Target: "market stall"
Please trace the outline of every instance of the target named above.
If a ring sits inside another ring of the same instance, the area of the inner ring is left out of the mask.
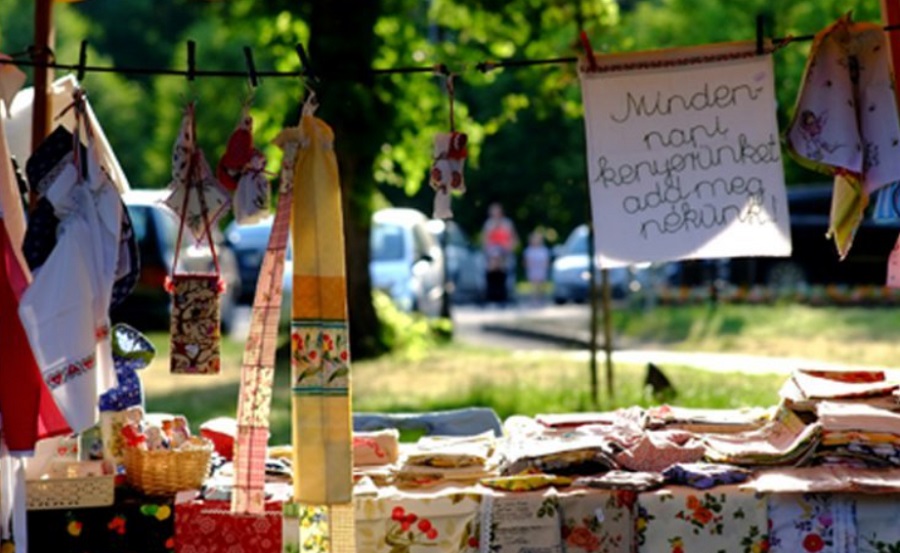
[[[234,419],[202,421],[144,412],[139,371],[155,353],[139,330],[109,323],[109,309],[131,292],[139,272],[134,229],[120,196],[127,182],[76,78],[55,83],[65,94],[59,113],[67,117],[28,155],[23,189],[10,163],[9,125],[0,125],[0,348],[10,361],[0,365],[0,397],[3,420],[0,507],[2,537],[14,551],[293,551],[476,552],[890,551],[900,542],[888,505],[900,488],[900,383],[882,371],[796,371],[785,381],[779,404],[766,409],[698,410],[667,406],[498,420],[484,411],[399,417],[352,414],[341,188],[332,128],[316,116],[317,97],[308,95],[297,126],[285,129],[275,141],[284,153],[274,202],[262,152],[254,146],[253,121],[245,107],[222,158],[213,166],[197,143],[196,104],[188,101],[172,151],[172,176],[164,202],[178,221],[178,236],[166,289],[171,293],[171,373],[213,378],[220,372],[219,296],[223,289],[212,229],[229,210],[238,222],[256,222],[275,203],[276,213],[255,296]],[[588,44],[579,66],[586,113],[587,159],[598,254],[602,268],[673,259],[790,254],[791,246],[774,102],[773,53],[791,41],[763,41],[725,44],[678,50],[597,57]],[[900,172],[900,130],[884,29],[844,18],[817,34],[787,141],[794,156],[835,178],[830,229],[838,256],[846,256],[870,196],[892,198]],[[289,234],[292,240],[291,356],[292,444],[267,444],[283,278]],[[436,136],[430,181],[436,193],[435,216],[449,218],[452,193],[462,193],[467,139],[452,119],[453,73],[440,66],[451,101],[450,132]],[[212,271],[187,273],[177,261],[183,240],[210,249]],[[24,84],[12,60],[2,60],[4,91]],[[401,444],[397,426],[420,424],[427,436]],[[192,42],[185,77],[198,77]],[[888,285],[894,285],[900,261],[887,262]],[[2,116],[15,115],[17,103],[4,100]],[[255,81],[255,68],[248,52],[248,75]]]

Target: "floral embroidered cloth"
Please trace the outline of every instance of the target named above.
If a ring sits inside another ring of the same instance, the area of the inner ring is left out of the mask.
[[[481,500],[480,494],[467,491],[448,490],[437,494],[412,496],[392,494],[380,497],[357,497],[355,501],[356,535],[357,551],[369,553],[450,553],[478,551],[479,540],[478,527],[478,516]]]
[[[823,494],[775,494],[768,497],[768,504],[770,527],[769,545],[771,553],[848,553],[857,551],[857,528],[854,503],[848,496]]]
[[[173,148],[172,161],[172,180],[167,187],[171,192],[163,202],[182,219],[197,241],[203,240],[208,229],[213,227],[229,206],[230,200],[227,190],[214,177],[207,161],[196,140],[194,103],[190,103],[185,109],[180,130]]]
[[[637,499],[637,492],[624,490],[608,491],[591,490],[587,491],[561,493],[558,499],[561,523],[561,537],[567,553],[632,553],[635,533],[634,509]]]
[[[467,156],[467,135],[459,132],[448,132],[435,135],[433,161],[429,182],[435,193],[435,197],[433,217],[437,219],[448,219],[453,217],[451,206],[451,192],[465,193],[466,189],[463,172],[464,163]]]
[[[74,432],[81,432],[99,423],[98,397],[117,384],[110,339],[109,310],[120,250],[120,233],[122,226],[122,201],[107,172],[100,164],[100,156],[94,145],[93,130],[88,126],[84,131],[88,139],[87,154],[82,158],[62,163],[52,179],[45,195],[60,220],[58,241],[42,268],[22,297],[19,312],[37,362],[60,410]],[[85,121],[83,98],[80,92],[74,100],[80,121]],[[87,163],[86,177],[82,170]]]
[[[293,448],[294,462],[294,501],[310,505],[328,506],[329,541],[333,552],[354,551],[354,539],[352,505],[352,423],[350,393],[350,369],[342,202],[333,131],[326,123],[313,115],[314,103],[307,101],[298,127],[285,129],[275,142],[297,150],[296,162],[290,174],[293,185],[292,243],[293,247],[293,289],[291,331]]]
[[[836,176],[829,233],[833,235],[841,259],[847,254],[871,193],[896,180],[900,170],[900,130],[886,38],[880,24],[853,22],[848,14],[817,34],[810,53],[791,123],[786,135],[789,150],[799,162],[813,169]]]
[[[731,553],[760,553],[768,549],[768,523],[765,497],[751,492],[741,491],[731,485],[711,491],[701,492],[690,488],[674,487],[639,495],[636,521],[638,552],[643,553],[705,553],[721,551]]]

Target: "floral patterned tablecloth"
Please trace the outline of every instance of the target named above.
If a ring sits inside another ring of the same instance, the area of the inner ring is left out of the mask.
[[[763,553],[768,550],[768,527],[766,497],[754,492],[743,491],[734,486],[721,486],[708,490],[699,490],[683,487],[672,487],[639,495],[635,523],[638,551],[642,553]]]

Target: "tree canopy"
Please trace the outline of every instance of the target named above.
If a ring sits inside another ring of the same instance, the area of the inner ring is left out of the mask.
[[[87,0],[78,4],[56,4],[56,59],[74,62],[81,39],[90,41],[89,63],[128,66],[185,67],[185,41],[196,40],[198,67],[243,69],[242,46],[252,46],[258,67],[297,71],[300,65],[293,46],[308,43],[317,70],[323,117],[335,121],[342,164],[346,164],[347,218],[356,226],[347,241],[367,243],[351,249],[357,255],[367,254],[368,215],[384,202],[432,211],[427,179],[434,133],[448,129],[448,100],[444,78],[427,73],[374,75],[367,69],[445,64],[455,76],[457,128],[470,136],[470,153],[466,174],[468,194],[454,201],[457,221],[472,234],[478,230],[490,201],[502,202],[522,233],[542,226],[550,239],[563,238],[573,227],[588,220],[581,99],[574,63],[477,71],[478,62],[515,58],[530,59],[577,55],[577,32],[584,28],[599,52],[619,52],[755,38],[755,15],[767,15],[769,36],[812,34],[852,8],[857,20],[879,20],[878,4],[859,0],[814,0],[774,3],[767,0],[372,0],[362,3],[339,0],[317,0],[305,3],[283,0],[233,0],[217,3],[183,0]],[[249,94],[246,79],[199,79],[192,84],[172,76],[142,77],[89,73],[84,85],[133,185],[160,188],[168,183],[170,153],[185,100],[198,99],[198,136],[210,160],[218,158]],[[299,79],[264,79],[252,101],[257,143],[269,154],[270,169],[275,170],[281,155],[268,144],[284,125],[296,123],[305,83]],[[799,84],[809,43],[792,43],[775,53],[780,123],[786,125]],[[0,52],[19,52],[31,45],[33,1],[5,0],[0,5]],[[351,269],[351,286],[358,287],[355,310],[368,300],[365,261]],[[789,183],[800,183],[822,178],[804,171],[784,156]],[[362,325],[367,336],[377,335],[377,322]]]

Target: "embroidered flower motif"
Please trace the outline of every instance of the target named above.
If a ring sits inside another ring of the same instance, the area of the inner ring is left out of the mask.
[[[820,551],[824,548],[825,544],[823,538],[817,534],[811,533],[805,536],[802,543],[805,550],[812,553],[816,553]]]
[[[723,527],[722,505],[724,501],[724,496],[717,497],[710,494],[706,494],[701,498],[693,494],[689,494],[685,501],[685,510],[678,511],[675,515],[677,518],[688,521],[693,527],[693,533],[698,536],[701,530],[705,530],[711,535],[722,535]]]
[[[56,388],[75,378],[92,370],[95,366],[95,359],[93,354],[84,358],[44,374],[45,381],[51,390]]]
[[[393,523],[384,539],[384,543],[390,546],[392,552],[403,553],[409,553],[412,546],[417,545],[435,545],[431,543],[439,537],[439,532],[428,518],[421,518],[413,512],[407,512],[403,507],[397,506],[392,511],[391,519]]]
[[[598,551],[600,544],[599,539],[586,526],[577,526],[570,529],[565,543],[570,546],[579,548],[590,553]]]

